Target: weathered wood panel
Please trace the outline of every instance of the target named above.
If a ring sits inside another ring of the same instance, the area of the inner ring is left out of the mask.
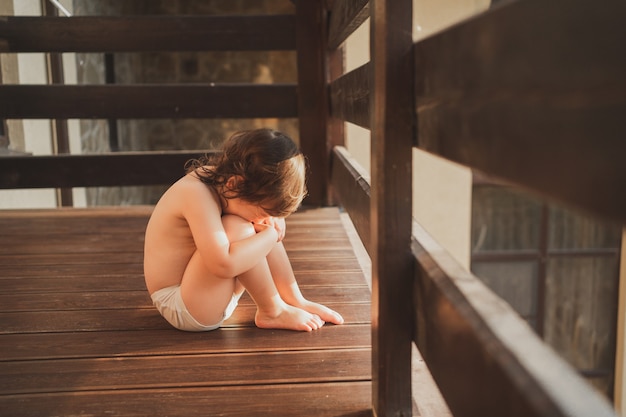
[[[283,118],[298,117],[298,97],[295,84],[208,84],[154,85],[147,84],[135,85],[0,85],[0,118],[9,119],[89,119],[93,118],[114,119],[191,118]]]
[[[574,367],[587,376],[596,376],[587,380],[602,392],[612,397],[614,376],[616,369],[615,363],[616,345],[615,330],[617,326],[619,282],[619,257],[615,255],[609,258],[593,257],[548,257],[546,267],[543,339]]]
[[[295,19],[293,15],[264,15],[258,16],[109,16],[37,17],[13,16],[3,17],[0,21],[0,52],[94,52],[199,51],[295,50]]]
[[[418,266],[414,288],[416,307],[415,341],[454,416],[615,416],[610,405],[582,380],[574,370],[545,345],[511,307],[496,296],[477,278],[463,268],[418,225],[414,222],[412,250]]]
[[[626,113],[626,57],[624,51],[626,2],[613,1],[600,5],[586,0],[544,2],[540,0],[505,2],[480,16],[417,43],[414,48],[418,127],[417,137],[420,148],[494,176],[506,179],[580,209],[626,223],[626,168],[624,164],[626,128],[623,118]]]

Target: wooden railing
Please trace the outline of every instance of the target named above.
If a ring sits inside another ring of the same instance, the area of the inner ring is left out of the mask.
[[[516,313],[462,266],[410,218],[411,156],[413,146],[529,189],[596,215],[626,223],[626,140],[626,125],[620,121],[626,111],[626,56],[623,52],[626,35],[626,5],[616,2],[600,6],[591,1],[549,2],[533,0],[502,2],[485,13],[412,45],[411,1],[373,0],[368,3],[357,1],[335,1],[330,26],[344,38],[370,14],[370,62],[329,82],[332,116],[371,129],[371,180],[343,147],[335,148],[332,163],[332,187],[351,218],[371,257],[373,268],[373,392],[376,415],[410,415],[410,343],[414,340],[454,416],[613,416],[612,408],[560,358],[540,340]]]
[[[336,0],[329,11],[324,1],[297,0],[295,16],[239,17],[233,20],[215,17],[37,18],[10,17],[0,20],[0,46],[3,52],[136,51],[156,49],[151,33],[162,38],[157,49],[184,50],[298,49],[298,85],[0,86],[0,118],[261,117],[299,117],[300,144],[310,163],[309,204],[332,203],[329,184],[351,217],[372,259],[373,407],[377,416],[411,415],[411,343],[416,343],[454,416],[612,416],[611,408],[532,333],[517,315],[431,239],[411,218],[411,157],[413,146],[508,180],[589,211],[626,223],[625,125],[620,119],[626,112],[626,56],[623,52],[626,15],[624,3],[615,1],[599,6],[588,0],[552,1],[526,0],[503,2],[492,10],[413,45],[411,0]],[[0,160],[0,188],[60,187],[170,183],[182,173],[183,162],[198,151],[167,153],[7,157]],[[341,43],[370,16],[371,62],[344,75],[341,64]],[[371,178],[350,156],[343,145],[343,119],[372,130],[372,167]],[[61,35],[67,27],[82,27],[85,34],[93,30],[98,36]],[[240,35],[222,32],[231,27],[241,27]],[[260,27],[263,37],[244,32]]]
[[[301,146],[308,157],[310,165],[308,204],[319,205],[327,203],[328,163],[330,152],[319,146],[319,133],[325,130],[325,120],[318,115],[328,113],[325,96],[319,94],[326,62],[319,60],[323,30],[320,21],[324,16],[317,2],[311,2],[314,7],[308,4],[298,6],[299,13],[294,15],[230,16],[133,16],[105,17],[97,16],[39,17],[7,16],[0,21],[0,53],[31,52],[99,52],[106,53],[160,51],[239,51],[284,50],[298,51],[298,84],[207,83],[203,84],[75,85],[0,85],[0,119],[104,119],[261,118],[299,118],[301,122]],[[203,152],[198,150],[150,153],[109,153],[93,155],[62,155],[51,157],[7,155],[0,162],[0,188],[23,188],[167,184],[183,174],[184,161]],[[318,19],[310,19],[313,13],[318,13]],[[32,172],[32,166],[38,166],[37,172]]]

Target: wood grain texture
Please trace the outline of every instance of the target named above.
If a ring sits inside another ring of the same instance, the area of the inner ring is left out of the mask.
[[[344,0],[344,1],[334,1],[330,14],[329,29],[328,38],[329,36],[328,48],[333,49],[337,48],[370,16],[369,7],[369,0]]]
[[[330,109],[332,116],[368,129],[370,128],[370,77],[371,65],[367,63],[333,81],[329,86],[330,90],[330,98],[331,102]]]
[[[283,384],[278,388],[274,385],[226,387],[178,388],[143,390],[117,390],[76,393],[65,393],[38,395],[19,395],[0,397],[0,406],[4,410],[11,410],[11,415],[17,417],[70,415],[78,410],[83,414],[92,415],[156,416],[161,415],[187,417],[198,413],[217,414],[223,413],[235,417],[263,417],[268,416],[291,417],[301,415],[308,415],[322,417],[347,416],[354,417],[371,417],[369,382],[364,382],[337,383]]]
[[[79,392],[83,391],[180,387],[216,387],[232,385],[244,386],[253,385],[318,382],[325,379],[329,382],[365,381],[370,380],[369,347],[358,349],[327,349],[312,351],[237,353],[183,355],[177,354],[154,357],[133,357],[104,360],[97,358],[15,362],[0,362],[0,371],[4,377],[0,382],[0,390],[4,395],[67,392]]]
[[[7,119],[90,119],[95,118],[110,119],[197,118],[282,118],[298,117],[298,98],[295,84],[207,84],[152,85],[148,84],[122,85],[0,85],[0,117]]]
[[[406,108],[413,108],[412,67],[412,0],[372,0],[370,4],[371,16],[370,42],[371,48],[370,95],[371,157],[371,200],[370,204],[372,276],[373,406],[378,416],[410,415],[412,407],[411,394],[411,338],[413,329],[412,298],[409,290],[413,275],[413,262],[407,250],[411,238],[412,144],[414,123],[413,112]]]
[[[265,15],[261,16],[104,16],[40,17],[8,16],[0,20],[0,51],[5,52],[97,52],[204,51],[295,50],[295,20],[293,15]]]
[[[293,267],[305,296],[340,311],[346,320],[343,326],[328,325],[312,333],[259,329],[254,325],[255,305],[246,294],[230,319],[217,331],[202,333],[181,332],[172,328],[153,308],[142,277],[143,235],[152,207],[140,207],[7,211],[0,212],[0,283],[4,289],[0,298],[0,375],[0,408],[14,415],[69,415],[83,413],[129,415],[144,415],[154,409],[155,415],[189,415],[190,410],[210,410],[210,414],[257,416],[272,415],[371,416],[371,362],[370,293],[336,209],[303,209],[288,218],[285,246],[294,257]]]
[[[296,0],[296,9],[297,29],[296,33],[297,45],[298,85],[298,109],[300,140],[300,146],[308,161],[309,168],[307,178],[308,194],[304,202],[313,205],[327,205],[329,176],[328,170],[329,162],[328,138],[327,126],[329,113],[328,108],[328,95],[326,85],[326,75],[328,59],[326,44],[327,17],[324,2],[318,1]]]
[[[149,185],[169,185],[185,175],[185,162],[211,152],[199,151],[137,152],[124,152],[100,154],[63,155],[45,156],[16,156],[2,157],[0,165],[0,188],[7,189],[106,186]],[[31,169],[34,165],[38,169]]]
[[[414,47],[417,121],[417,139],[420,148],[496,177],[515,183],[551,199],[601,217],[626,222],[626,171],[624,163],[626,127],[622,117],[626,112],[626,58],[624,51],[626,3],[612,0],[601,8],[586,0],[543,2],[539,0],[506,2],[488,12],[417,43]]]

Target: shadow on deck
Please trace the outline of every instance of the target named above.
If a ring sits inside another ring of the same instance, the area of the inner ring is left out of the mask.
[[[312,333],[260,330],[253,323],[255,308],[249,297],[244,297],[232,318],[219,330],[207,333],[184,333],[171,328],[154,309],[144,285],[142,271],[143,233],[151,207],[0,211],[0,277],[4,290],[0,300],[0,410],[13,416],[54,415],[175,415],[282,416],[371,416],[371,372],[370,291],[336,207],[300,211],[289,218],[285,244],[304,295],[312,300],[327,304],[343,314],[347,324],[339,326],[328,325]]]

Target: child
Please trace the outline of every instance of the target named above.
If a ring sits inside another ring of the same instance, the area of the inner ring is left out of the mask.
[[[213,162],[206,159],[194,161],[187,174],[168,189],[154,208],[145,234],[144,271],[147,288],[156,307],[165,319],[177,329],[189,331],[206,331],[217,329],[232,313],[243,291],[247,290],[257,306],[255,324],[261,328],[286,329],[309,331],[321,328],[325,322],[340,324],[344,321],[338,313],[322,305],[306,300],[301,294],[282,242],[285,232],[285,217],[297,209],[306,193],[304,157],[290,138],[267,128],[236,133],[226,141],[223,151]]]

